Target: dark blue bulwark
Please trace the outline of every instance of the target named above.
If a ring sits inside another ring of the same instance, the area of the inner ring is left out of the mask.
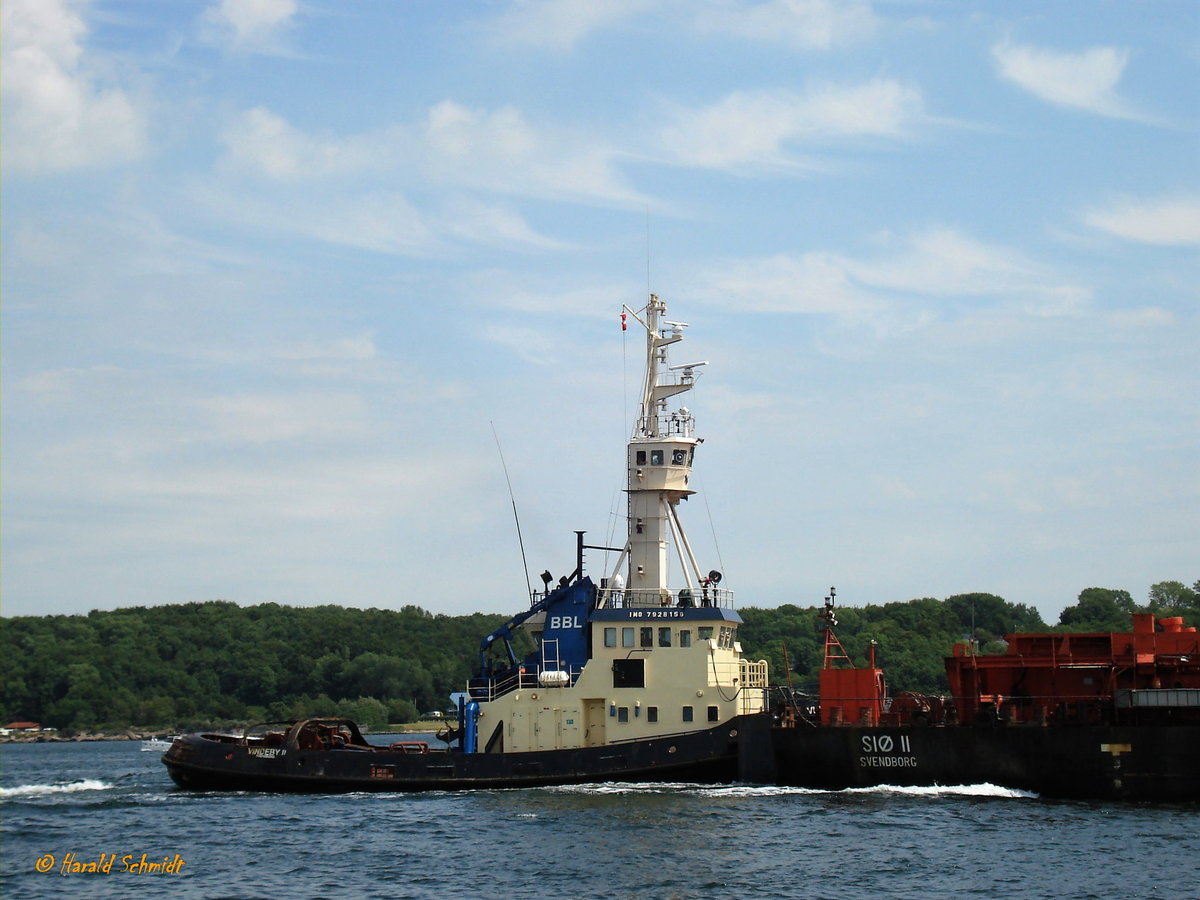
[[[679,621],[698,622],[728,622],[740,625],[743,621],[735,611],[721,607],[679,607],[669,606],[660,608],[605,608],[595,610],[592,614],[593,621],[608,622],[675,622]]]
[[[542,660],[542,668],[551,668],[557,662],[562,668],[577,671],[588,661],[588,629],[589,613],[595,597],[595,587],[589,579],[585,578],[552,592],[545,605],[545,620],[542,634],[544,654],[550,658]]]
[[[487,653],[495,642],[502,641],[509,661],[514,667],[518,663],[511,644],[516,629],[540,612],[546,615],[541,637],[558,641],[557,652],[551,651],[563,668],[574,667],[577,672],[588,660],[588,615],[595,601],[595,587],[589,578],[585,577],[572,583],[558,587],[536,602],[527,610],[515,616],[504,625],[484,638],[480,646],[479,678],[472,680],[486,683],[492,674],[487,663]],[[540,650],[525,660],[526,664],[536,665],[543,668]]]

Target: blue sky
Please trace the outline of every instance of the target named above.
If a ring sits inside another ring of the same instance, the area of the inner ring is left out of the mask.
[[[510,471],[531,571],[571,569],[575,528],[602,544],[623,530],[623,445],[632,420],[641,348],[616,315],[656,291],[691,328],[681,354],[710,361],[688,403],[706,440],[696,460],[698,494],[681,509],[703,566],[722,568],[741,605],[818,604],[831,584],[854,606],[982,590],[1037,607],[1050,622],[1089,585],[1125,589],[1140,600],[1153,582],[1199,578],[1200,6],[1192,2],[892,2],[613,0],[606,2],[348,3],[290,0],[194,2],[6,0],[3,7],[3,613],[16,616],[200,600],[507,612],[523,607],[525,582],[496,435]]]

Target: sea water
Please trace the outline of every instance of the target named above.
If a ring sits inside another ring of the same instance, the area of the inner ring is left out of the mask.
[[[1200,808],[1194,805],[1146,805],[1052,801],[988,785],[824,791],[739,785],[645,784],[404,794],[292,795],[187,792],[173,786],[157,753],[141,752],[138,742],[0,745],[0,817],[3,839],[0,884],[4,897],[389,898],[480,898],[571,898],[803,898],[839,900],[963,897],[1063,900],[1180,900],[1200,897]]]

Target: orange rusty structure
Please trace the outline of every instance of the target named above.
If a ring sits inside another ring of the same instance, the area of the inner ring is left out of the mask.
[[[819,674],[820,706],[820,721],[823,726],[846,724],[878,725],[882,721],[885,706],[886,692],[883,671],[875,666],[873,651],[865,668],[823,668]]]
[[[838,624],[834,610],[836,590],[832,587],[820,617],[824,619],[825,649],[823,666],[819,674],[820,724],[824,726],[847,724],[878,725],[881,721],[886,707],[887,691],[883,672],[876,664],[875,651],[877,644],[872,640],[869,645],[867,668],[855,668],[832,629]]]
[[[1009,635],[1007,651],[1000,655],[977,655],[970,644],[956,644],[953,656],[946,659],[946,671],[959,718],[964,723],[993,720],[1012,723],[1059,724],[1134,723],[1152,721],[1192,721],[1200,717],[1200,636],[1195,627],[1184,628],[1182,617],[1157,619],[1152,613],[1134,614],[1132,632],[1055,634],[1051,633]]]

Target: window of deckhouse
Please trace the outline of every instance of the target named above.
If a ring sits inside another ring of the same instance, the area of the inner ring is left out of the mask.
[[[613,674],[613,688],[645,688],[645,658],[636,659],[619,659],[613,660],[612,670]]]

